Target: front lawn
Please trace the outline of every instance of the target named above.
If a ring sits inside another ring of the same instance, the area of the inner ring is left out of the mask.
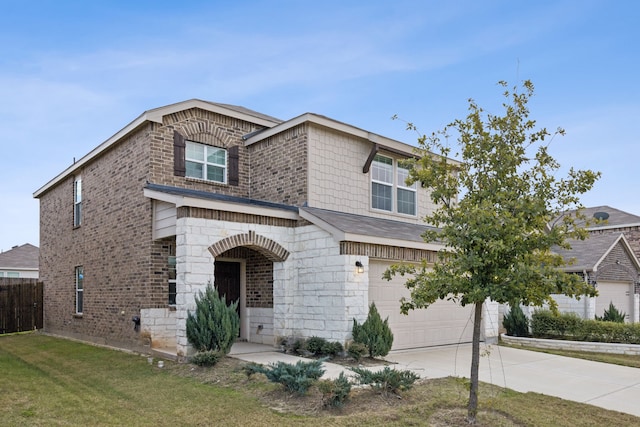
[[[145,357],[38,334],[0,335],[0,425],[16,426],[87,425],[169,426],[181,425],[266,426],[382,426],[431,425],[440,426],[463,425],[468,392],[465,380],[452,378],[423,381],[400,397],[384,397],[367,389],[357,390],[342,410],[322,408],[320,393],[314,387],[307,397],[296,397],[283,392],[280,386],[269,383],[260,374],[249,378],[239,369],[245,363],[231,358],[225,358],[213,368],[203,368],[166,362],[163,369],[148,364]],[[520,393],[481,383],[479,425],[502,426],[593,426],[608,425],[623,426],[640,425],[640,418],[533,393]]]

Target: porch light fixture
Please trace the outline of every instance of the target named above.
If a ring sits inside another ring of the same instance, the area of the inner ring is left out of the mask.
[[[364,268],[363,264],[359,261],[356,261],[355,264],[357,273],[364,273]]]

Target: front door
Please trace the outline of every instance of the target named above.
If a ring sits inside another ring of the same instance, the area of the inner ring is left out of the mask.
[[[230,305],[232,302],[239,301],[240,297],[240,263],[236,262],[219,261],[215,261],[214,276],[215,285],[220,296],[225,295],[227,305]],[[237,307],[238,313],[240,313],[240,301]]]

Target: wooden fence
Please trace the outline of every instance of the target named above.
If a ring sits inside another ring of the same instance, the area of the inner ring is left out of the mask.
[[[43,328],[43,283],[36,279],[12,278],[0,278],[0,334],[33,330]]]

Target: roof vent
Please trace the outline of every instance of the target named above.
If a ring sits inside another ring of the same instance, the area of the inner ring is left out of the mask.
[[[593,215],[594,218],[601,221],[606,220],[609,218],[609,214],[606,212],[595,212]]]

